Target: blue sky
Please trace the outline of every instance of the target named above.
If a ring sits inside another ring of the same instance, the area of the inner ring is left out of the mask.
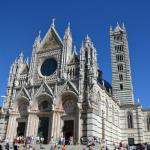
[[[150,8],[149,10],[150,2],[147,0],[131,0],[127,0],[123,1],[119,0],[72,0],[12,0],[14,1],[6,0],[1,0],[0,3],[0,95],[5,95],[6,86],[9,70],[11,64],[19,54],[22,50],[26,57],[31,55],[33,42],[38,33],[39,30],[41,30],[42,38],[48,30],[52,18],[56,18],[55,25],[56,23],[56,29],[62,38],[67,24],[70,20],[74,42],[77,47],[78,52],[87,33],[90,36],[94,44],[97,49],[98,55],[98,62],[100,67],[103,72],[105,79],[111,82],[111,65],[110,56],[109,33],[109,27],[111,24],[114,28],[118,20],[121,25],[123,21],[128,33],[128,37],[130,52],[133,85],[134,91],[135,101],[139,97],[142,102],[143,107],[150,107],[150,97],[149,93],[150,77],[150,73],[149,69],[150,63]],[[0,98],[0,103],[2,103],[2,98]]]

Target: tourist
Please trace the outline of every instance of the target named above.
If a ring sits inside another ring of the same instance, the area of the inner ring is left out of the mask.
[[[61,135],[60,142],[61,140],[61,145],[63,145],[63,137]]]
[[[63,143],[62,150],[67,150],[66,147],[65,143],[64,145]]]
[[[42,136],[40,140],[43,145],[44,139]]]
[[[9,143],[6,143],[5,148],[5,150],[9,150]]]
[[[123,144],[121,142],[120,145],[119,150],[124,150]]]
[[[69,145],[73,145],[73,136],[70,136],[69,141]]]

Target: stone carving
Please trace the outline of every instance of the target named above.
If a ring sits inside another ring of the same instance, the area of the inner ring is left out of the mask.
[[[18,108],[18,110],[21,116],[23,116],[27,115],[27,112],[28,104],[24,102],[25,103],[21,103]]]
[[[63,106],[66,113],[69,114],[69,113],[73,113],[75,109],[75,104],[73,100],[67,100],[64,104]]]

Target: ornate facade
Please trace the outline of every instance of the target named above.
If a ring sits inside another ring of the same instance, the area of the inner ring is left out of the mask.
[[[115,143],[123,142],[126,143],[137,143],[150,142],[150,110],[143,109],[140,103],[134,103],[129,54],[127,38],[127,34],[124,25],[121,28],[118,24],[114,30],[110,28],[111,57],[112,59],[112,87],[108,82],[103,79],[102,72],[98,67],[97,62],[97,52],[90,38],[87,36],[82,44],[79,55],[74,47],[72,47],[72,36],[70,26],[69,24],[62,39],[56,31],[54,21],[53,21],[48,31],[43,39],[41,39],[40,34],[36,37],[33,47],[30,65],[27,59],[25,59],[22,53],[19,56],[11,66],[9,75],[7,88],[3,106],[1,110],[0,119],[0,134],[3,140],[4,139],[8,138],[11,143],[16,136],[43,136],[46,142],[50,141],[51,137],[57,139],[63,135],[66,139],[73,135],[75,143],[79,143],[82,136],[86,142],[87,137],[91,137],[95,136],[106,141],[109,148]]]

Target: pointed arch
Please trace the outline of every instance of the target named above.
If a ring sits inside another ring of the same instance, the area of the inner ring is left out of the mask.
[[[127,114],[127,118],[128,128],[133,128],[133,113],[130,111],[128,111]]]

